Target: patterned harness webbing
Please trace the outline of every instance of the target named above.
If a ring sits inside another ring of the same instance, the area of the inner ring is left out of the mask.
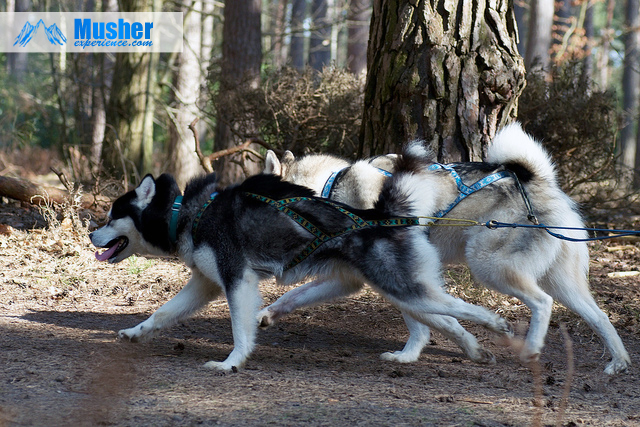
[[[457,197],[447,208],[436,213],[433,217],[442,218],[447,214],[459,203],[468,196],[497,181],[504,178],[511,177],[515,177],[515,174],[508,170],[499,171],[485,177],[470,186],[465,185],[461,178],[453,166],[445,164],[436,163],[428,167],[428,170],[434,170],[443,169],[449,172],[454,179],[458,189],[459,193]]]
[[[387,227],[419,225],[419,218],[405,217],[400,217],[377,220],[365,220],[341,206],[326,199],[315,197],[298,197],[275,200],[267,197],[252,193],[245,193],[248,195],[271,206],[287,215],[310,233],[315,236],[315,239],[285,267],[285,271],[290,269],[304,260],[319,247],[324,243],[330,240],[355,230],[362,229],[367,227],[378,226]],[[354,224],[339,231],[332,233],[327,233],[287,206],[302,201],[312,201],[324,203],[332,207],[352,220]]]

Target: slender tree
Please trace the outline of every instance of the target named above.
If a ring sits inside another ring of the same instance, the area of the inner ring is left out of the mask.
[[[360,153],[365,155],[395,151],[405,142],[417,138],[422,139],[437,152],[441,161],[481,160],[486,145],[500,127],[515,117],[518,97],[525,84],[523,62],[517,51],[515,21],[511,1],[493,0],[478,3],[465,1],[438,3],[422,0],[415,1],[403,0],[394,1],[374,0],[368,54],[368,75],[365,90],[365,106],[362,124]]]
[[[115,65],[109,105],[107,111],[107,123],[110,130],[105,134],[104,159],[109,166],[118,169],[124,168],[127,174],[141,175],[152,171],[153,141],[153,122],[157,89],[157,66],[159,58],[159,53],[147,53],[129,52],[131,53],[116,53]],[[129,12],[161,10],[161,0],[120,0],[120,8]]]
[[[189,0],[183,5],[184,21],[184,46],[182,54],[177,57],[177,69],[175,77],[171,122],[169,129],[168,151],[169,157],[169,170],[174,176],[179,185],[184,188],[189,179],[203,171],[195,153],[195,143],[194,134],[188,129],[188,125],[198,116],[197,100],[200,93],[200,87],[203,82],[203,77],[199,62],[199,54],[201,50],[201,15],[203,3],[199,1],[193,3]]]
[[[638,54],[638,49],[640,44],[638,28],[640,24],[640,17],[639,13],[640,5],[640,0],[627,0],[626,7],[626,17],[625,19],[626,33],[624,37],[625,45],[625,52],[623,70],[622,90],[623,94],[623,109],[629,115],[625,125],[621,131],[621,160],[623,167],[631,169],[635,167],[636,147],[636,141],[634,129],[637,115],[638,95],[638,88],[640,81]]]
[[[331,26],[328,17],[328,7],[327,0],[311,0],[311,15],[313,28],[310,35],[309,42],[309,66],[316,70],[320,71],[325,66],[330,64],[331,58],[331,48],[330,44],[331,30]]]
[[[291,25],[290,57],[292,66],[300,70],[304,68],[305,64],[304,53],[304,40],[303,23],[306,16],[307,4],[307,0],[292,0]]]
[[[219,80],[218,105],[223,106],[225,102],[233,102],[233,97],[247,89],[257,89],[260,84],[260,68],[262,61],[261,32],[261,0],[233,0],[225,3],[223,33],[221,70]],[[243,129],[234,128],[233,123],[235,118],[228,115],[224,108],[218,108],[215,141],[215,146],[217,150],[227,149],[241,142],[246,138],[256,136],[256,129],[249,123],[243,123]],[[236,182],[244,177],[243,170],[226,157],[214,165],[223,182]],[[259,171],[257,166],[247,173]]]
[[[551,43],[552,28],[554,13],[554,0],[532,0],[530,4],[530,9],[528,31],[528,36],[525,57],[525,64],[527,69],[536,64],[546,69],[549,61],[549,50]]]
[[[349,1],[348,20],[347,62],[348,69],[355,74],[360,74],[366,72],[366,56],[369,28],[369,23],[371,19],[371,0],[353,0]]]

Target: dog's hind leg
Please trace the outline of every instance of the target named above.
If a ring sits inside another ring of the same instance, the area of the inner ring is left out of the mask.
[[[431,315],[424,319],[424,324],[403,312],[403,317],[410,333],[409,338],[402,351],[388,352],[381,354],[381,359],[403,363],[407,363],[416,361],[421,353],[422,349],[427,345],[430,339],[430,332],[429,327],[433,328],[449,339],[456,343],[464,352],[467,357],[476,362],[481,363],[495,363],[495,358],[492,353],[482,348],[477,341],[477,339],[460,325],[455,318],[449,316],[435,315]]]
[[[261,296],[258,288],[259,278],[255,272],[248,268],[244,271],[241,279],[226,286],[226,295],[228,302],[232,326],[234,348],[227,358],[224,362],[210,361],[203,365],[207,368],[216,369],[226,371],[241,367],[250,355],[254,348],[257,331],[257,325],[255,319],[256,314],[261,304]]]
[[[218,285],[211,281],[196,269],[193,269],[191,278],[182,290],[150,316],[148,319],[134,327],[127,329],[121,330],[117,333],[119,338],[133,342],[145,341],[151,338],[159,331],[174,324],[180,320],[187,317],[221,294],[221,289]]]
[[[258,322],[261,327],[267,327],[272,325],[280,318],[298,308],[320,304],[335,299],[342,298],[357,292],[363,287],[362,281],[335,276],[330,278],[325,277],[306,283],[291,290],[282,295],[276,302],[258,312]]]
[[[543,285],[554,298],[583,318],[587,323],[600,337],[604,342],[612,357],[611,362],[607,364],[604,373],[611,375],[624,372],[631,365],[631,361],[622,341],[607,316],[597,305],[589,290],[587,280],[583,273],[574,271],[575,267],[565,263],[566,269],[560,268],[556,269],[543,281]]]

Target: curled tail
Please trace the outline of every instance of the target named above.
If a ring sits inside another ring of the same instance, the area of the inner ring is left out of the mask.
[[[390,215],[399,216],[408,216],[417,215],[419,211],[429,210],[429,205],[437,203],[433,193],[436,186],[427,182],[428,176],[424,173],[428,166],[432,164],[435,158],[434,153],[423,145],[423,141],[415,140],[403,146],[402,155],[396,159],[395,171],[392,177],[386,180],[375,208]]]
[[[489,146],[486,161],[490,163],[503,164],[516,172],[523,169],[532,175],[528,178],[543,180],[553,185],[557,185],[555,170],[551,159],[547,152],[538,141],[523,131],[519,123],[513,123],[500,130]],[[527,181],[524,179],[518,174],[522,181]]]

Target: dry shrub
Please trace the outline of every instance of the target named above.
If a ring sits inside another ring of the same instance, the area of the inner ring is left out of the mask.
[[[594,88],[583,76],[581,63],[574,62],[553,67],[548,74],[533,70],[527,75],[527,86],[520,98],[518,120],[523,123],[525,130],[541,140],[555,161],[561,184],[566,192],[580,201],[586,207],[600,206],[611,199],[611,195],[620,178],[615,166],[615,137],[621,123],[621,114],[617,108],[615,94],[611,91],[601,91]]]
[[[232,130],[243,139],[253,136],[252,129],[258,129],[259,136],[275,148],[291,150],[298,154],[313,152],[327,152],[353,158],[357,147],[363,104],[363,81],[349,72],[332,67],[327,67],[321,73],[308,68],[302,71],[291,68],[283,68],[266,75],[260,88],[252,88],[248,85],[238,85],[237,90],[221,92],[212,87],[210,93],[214,110],[210,112],[215,118],[227,117]]]

